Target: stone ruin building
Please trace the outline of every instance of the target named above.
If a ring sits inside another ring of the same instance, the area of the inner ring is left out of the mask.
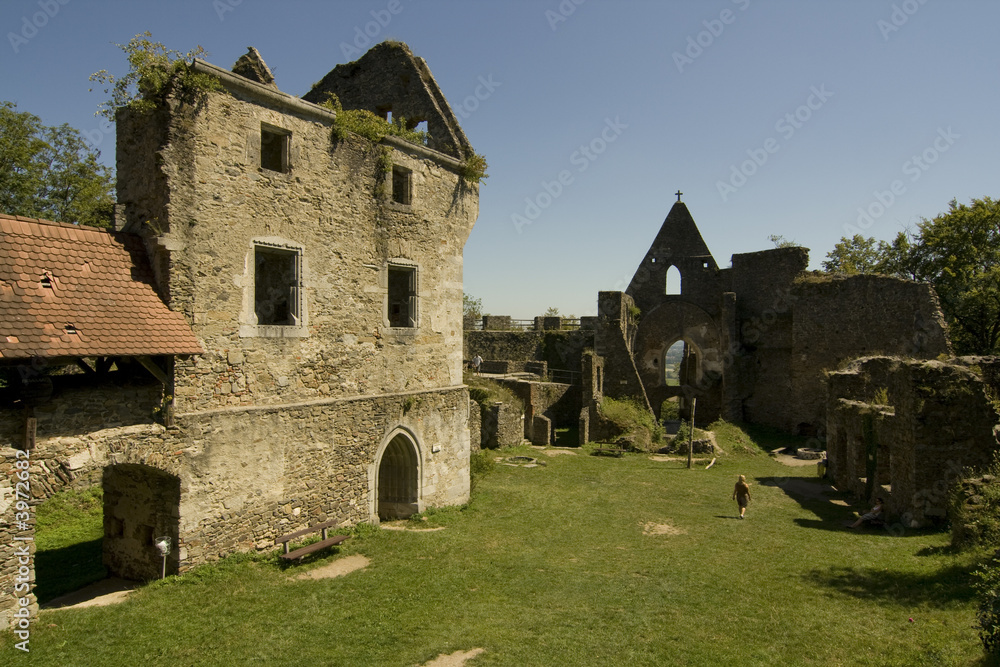
[[[111,574],[131,579],[157,578],[162,564],[153,537],[170,536],[167,573],[176,573],[236,550],[273,549],[274,537],[329,519],[348,525],[410,515],[427,507],[466,503],[469,496],[469,397],[462,376],[462,248],[478,216],[478,186],[462,177],[472,149],[424,61],[402,44],[386,42],[353,63],[337,67],[301,99],[278,90],[264,61],[253,48],[229,71],[196,59],[192,70],[213,76],[223,87],[194,102],[173,95],[148,115],[120,110],[117,121],[118,218],[115,232],[6,216],[0,219],[0,360],[11,382],[1,403],[0,588],[10,590],[15,570],[14,537],[32,532],[14,521],[13,467],[20,449],[30,450],[31,495],[36,502],[65,487],[104,485],[104,561]],[[423,146],[389,135],[377,142],[335,129],[336,112],[317,103],[334,92],[344,109],[363,109],[430,130]],[[0,598],[0,615],[10,620],[12,598]]]
[[[760,424],[812,438],[829,452],[830,472],[838,486],[870,499],[876,487],[887,498],[889,512],[909,526],[929,524],[944,517],[948,484],[963,468],[987,464],[998,449],[998,415],[983,390],[986,385],[998,396],[996,371],[985,380],[968,368],[996,369],[990,360],[941,362],[936,359],[951,357],[946,327],[934,289],[928,284],[875,275],[836,275],[807,271],[808,249],[793,246],[733,255],[730,268],[719,268],[684,202],[675,203],[624,292],[600,292],[597,318],[581,320],[580,330],[556,337],[541,320],[529,335],[491,330],[510,327],[499,317],[484,318],[484,331],[467,331],[465,346],[489,359],[485,367],[527,370],[530,363],[580,364],[581,378],[572,395],[579,417],[579,441],[584,442],[608,435],[597,407],[602,397],[633,398],[659,416],[665,400],[677,400],[681,416],[705,426],[717,419]],[[524,423],[525,437],[536,440],[531,410],[562,426],[568,425],[563,395],[559,409],[522,391],[528,411]],[[666,353],[679,342],[684,348],[678,377],[673,377]],[[879,405],[873,394],[878,387],[888,391],[887,405]],[[546,335],[562,347],[553,359]],[[496,362],[521,356],[528,363]],[[596,354],[580,353],[591,346]]]

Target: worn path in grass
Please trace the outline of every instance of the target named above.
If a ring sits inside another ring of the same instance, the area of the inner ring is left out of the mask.
[[[585,453],[545,457],[546,465],[533,468],[502,466],[478,482],[476,496],[467,507],[428,513],[420,527],[445,527],[437,532],[364,530],[333,552],[288,569],[275,560],[230,559],[135,591],[125,602],[111,607],[43,612],[32,633],[31,665],[236,664],[423,665],[437,658],[483,648],[467,665],[702,665],[739,664],[852,665],[971,664],[979,654],[968,574],[974,561],[948,553],[946,535],[909,532],[894,537],[884,532],[850,533],[840,527],[850,510],[795,490],[820,487],[814,470],[787,468],[764,455],[722,458],[711,470],[688,470],[680,463],[651,461],[647,456],[595,457]],[[288,579],[354,554],[369,559],[369,566],[334,579]],[[731,492],[737,474],[748,475],[754,498],[745,521],[736,521]],[[0,660],[14,664],[15,651],[4,637]],[[510,453],[539,456],[528,448]]]

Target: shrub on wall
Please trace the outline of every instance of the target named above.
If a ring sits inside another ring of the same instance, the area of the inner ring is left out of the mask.
[[[465,378],[471,398],[482,406],[490,405],[496,402],[500,402],[513,406],[519,411],[523,413],[524,409],[523,403],[513,392],[503,385],[492,380],[480,377],[470,376]]]
[[[951,539],[953,547],[964,548],[976,546],[985,546],[993,548],[1000,548],[1000,454],[997,454],[993,462],[984,473],[972,479],[960,480],[953,489],[950,503],[951,529]]]
[[[663,428],[655,419],[652,413],[639,403],[631,399],[616,400],[605,396],[600,403],[600,410],[601,416],[616,426],[624,438],[630,440],[633,448],[647,451],[659,448],[663,443]]]
[[[979,635],[984,647],[987,657],[994,661],[1000,661],[1000,551],[998,551],[990,562],[973,574],[976,578],[976,588],[979,599],[979,607],[977,617],[979,628]]]

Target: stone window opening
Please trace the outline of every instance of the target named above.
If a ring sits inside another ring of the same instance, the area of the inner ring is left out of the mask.
[[[413,328],[417,326],[417,275],[416,268],[412,266],[389,265],[387,273],[387,313],[389,326],[396,328]]]
[[[381,105],[376,107],[376,114],[391,124],[392,122],[392,105]]]
[[[665,284],[665,295],[682,295],[682,276],[679,269],[674,265],[670,265],[666,271]]]
[[[300,311],[301,255],[299,250],[261,245],[254,245],[254,311],[258,325],[297,326],[300,320]]]
[[[392,198],[394,202],[404,205],[412,205],[412,171],[403,167],[393,164],[392,173]]]
[[[289,150],[291,131],[261,123],[261,168],[282,173],[289,173]]]

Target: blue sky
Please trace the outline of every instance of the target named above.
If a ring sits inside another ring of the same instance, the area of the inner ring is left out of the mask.
[[[731,254],[773,248],[768,235],[779,235],[810,248],[813,269],[842,236],[858,232],[885,239],[947,209],[949,200],[998,195],[1000,4],[992,0],[729,0],[660,2],[583,0],[450,1],[428,0],[329,1],[196,0],[5,0],[0,6],[0,97],[54,125],[66,122],[89,135],[112,165],[115,141],[94,113],[105,97],[87,78],[101,68],[124,74],[125,56],[114,46],[147,29],[168,47],[184,51],[201,44],[216,65],[228,67],[251,45],[258,48],[284,91],[301,95],[336,64],[356,59],[369,40],[400,39],[425,58],[477,151],[488,157],[490,177],[481,189],[480,218],[465,247],[465,287],[490,313],[529,318],[553,306],[565,314],[595,314],[597,291],[624,289],[680,191],[720,266],[729,266]]]

